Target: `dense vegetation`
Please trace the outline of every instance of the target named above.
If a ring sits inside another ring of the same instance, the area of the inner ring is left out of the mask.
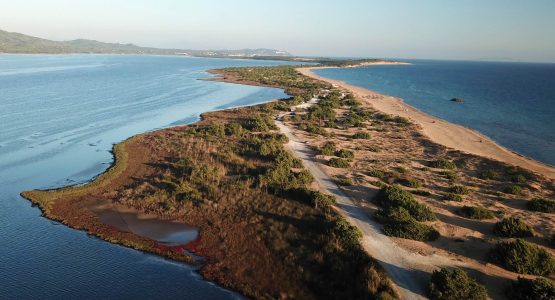
[[[444,269],[432,272],[429,288],[429,295],[431,300],[458,300],[462,299],[469,300],[483,300],[488,299],[487,291],[484,286],[478,283],[464,271],[460,269],[454,269],[452,270]]]
[[[436,219],[435,214],[426,206],[415,200],[412,194],[395,185],[381,189],[377,196],[372,200],[381,207],[376,216],[378,220],[384,224],[383,230],[386,235],[422,241],[433,240],[439,238],[439,232],[429,225],[419,223],[423,221],[431,221]]]
[[[528,225],[518,218],[514,217],[509,217],[502,220],[495,225],[494,231],[499,235],[505,237],[529,237],[533,236],[533,229]]]
[[[515,239],[517,240],[498,243],[489,253],[489,260],[513,272],[524,274],[541,275],[541,276],[548,275],[555,271],[555,261],[549,252],[540,247],[520,239]]]
[[[527,203],[528,210],[535,211],[549,213],[555,213],[555,201],[547,199],[539,198],[534,198]]]
[[[539,277],[535,279],[528,279],[519,277],[518,280],[514,281],[511,286],[507,291],[506,294],[510,299],[519,300],[551,300],[555,299],[555,284],[550,280],[545,278]]]

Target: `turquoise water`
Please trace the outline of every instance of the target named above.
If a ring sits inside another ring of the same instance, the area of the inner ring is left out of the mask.
[[[314,72],[324,77],[341,80],[354,85],[374,90],[381,93],[401,98],[407,103],[427,113],[464,126],[478,130],[509,149],[524,155],[555,166],[555,64],[501,63],[489,62],[434,61],[414,60],[412,65],[391,65],[341,69],[321,69]],[[465,103],[455,103],[448,100],[456,97],[465,99]]]
[[[199,278],[192,267],[105,242],[41,217],[40,211],[18,195],[22,190],[51,188],[88,181],[106,169],[112,161],[110,150],[113,144],[138,133],[197,120],[199,113],[216,109],[258,103],[285,96],[283,90],[196,80],[212,76],[203,70],[228,66],[275,65],[277,62],[159,56],[59,55],[0,55],[0,299],[102,299],[106,298],[221,299],[239,298],[237,294],[220,288]]]

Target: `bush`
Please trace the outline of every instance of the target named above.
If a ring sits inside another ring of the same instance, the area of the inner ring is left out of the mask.
[[[527,179],[524,175],[518,174],[513,176],[512,176],[511,180],[516,183],[521,183],[521,184],[526,182],[527,180]]]
[[[335,153],[335,155],[341,158],[349,159],[353,159],[354,157],[354,152],[350,150],[344,149],[340,149],[342,150],[337,150]]]
[[[377,153],[378,152],[382,151],[381,150],[379,147],[375,146],[369,146],[367,149],[368,151]]]
[[[463,206],[463,207],[457,210],[456,213],[461,216],[470,219],[475,219],[480,220],[487,219],[491,219],[495,217],[495,213],[493,211],[483,208],[479,207]]]
[[[510,185],[506,187],[505,187],[503,191],[507,194],[518,195],[522,194],[522,189],[520,186],[516,185],[512,184],[514,185]]]
[[[341,158],[334,158],[336,157],[332,158],[328,161],[328,165],[335,168],[348,168],[350,167],[350,163],[346,160]]]
[[[277,128],[274,122],[271,118],[272,117],[267,116],[261,117],[263,116],[259,116],[251,119],[246,122],[245,126],[248,130],[258,132],[266,132],[272,129],[277,129]]]
[[[410,192],[414,194],[416,195],[425,196],[430,196],[431,194],[430,192],[426,190],[418,189],[419,190],[414,190]]]
[[[463,197],[461,195],[453,193],[445,193],[443,199],[447,201],[461,202],[463,201]]]
[[[323,155],[330,156],[334,155],[336,150],[336,146],[335,143],[331,142],[326,142],[322,147],[319,152]]]
[[[480,174],[480,178],[486,180],[490,180],[495,179],[498,175],[498,173],[496,171],[492,170],[488,170],[486,171],[485,171]]]
[[[399,180],[399,183],[405,186],[413,188],[420,188],[422,185],[422,181],[418,179],[414,178],[403,178]]]
[[[495,225],[494,232],[501,236],[506,237],[529,237],[533,236],[533,229],[528,225],[522,221],[518,218],[513,217],[509,217],[502,220]]]
[[[332,195],[321,193],[323,192],[315,191],[311,191],[310,195],[312,204],[315,208],[322,207],[328,207],[335,204],[336,202],[336,197]]]
[[[362,232],[355,226],[351,225],[348,221],[343,218],[341,218],[336,221],[335,222],[333,230],[334,235],[341,241],[344,246],[358,246],[359,242],[362,237]]]
[[[549,213],[555,213],[555,201],[539,198],[535,198],[527,202],[527,208],[532,211],[535,211]]]
[[[467,188],[464,186],[459,185],[455,185],[450,188],[450,192],[454,194],[463,195],[467,195],[469,192],[468,188]]]
[[[429,289],[429,295],[431,300],[457,300],[461,299],[476,300],[488,299],[486,288],[468,275],[465,271],[458,269],[449,270],[447,269],[441,269],[441,270],[433,272],[430,280]]]
[[[439,232],[432,227],[428,225],[420,223],[412,219],[408,221],[394,222],[389,222],[384,225],[383,231],[385,235],[395,237],[414,240],[419,241],[432,241],[436,240],[440,236]]]
[[[412,217],[418,221],[431,221],[436,219],[435,214],[431,210],[431,209],[415,200],[413,195],[407,191],[404,190],[398,186],[394,185],[388,187],[382,188],[377,195],[374,200],[378,205],[385,209],[399,207],[405,208],[409,212]]]
[[[555,299],[555,284],[551,281],[545,278],[539,277],[534,280],[519,277],[516,281],[513,282],[511,287],[507,290],[506,294],[510,299],[519,300],[550,300]]]
[[[370,139],[371,137],[369,133],[365,132],[358,132],[354,134],[353,134],[352,138],[355,139]]]
[[[446,177],[449,181],[454,182],[458,179],[458,177],[456,173],[451,171],[443,171],[439,174],[441,174]]]
[[[245,130],[244,129],[239,123],[229,123],[231,124],[227,124],[225,128],[225,133],[226,135],[239,137],[243,136]]]
[[[381,178],[383,178],[385,176],[385,172],[383,170],[377,169],[371,169],[368,171],[368,175],[372,177]]]
[[[555,271],[555,261],[551,256],[549,252],[544,249],[520,239],[517,239],[513,241],[503,242],[498,244],[489,252],[488,257],[490,261],[499,265],[511,271],[522,274],[529,274],[543,276],[548,275]]]
[[[325,130],[321,127],[311,123],[308,123],[305,128],[305,132],[306,131],[313,134],[321,135],[325,135],[327,134]]]
[[[349,186],[353,185],[353,181],[349,178],[342,178],[336,177],[335,180],[338,185],[345,186]]]
[[[449,160],[445,159],[438,159],[440,160],[433,161],[431,165],[432,167],[441,169],[445,169],[456,170],[457,168],[456,164],[453,162]]]

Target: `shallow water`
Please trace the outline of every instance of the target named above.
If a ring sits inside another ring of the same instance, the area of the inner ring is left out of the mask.
[[[502,145],[514,151],[555,166],[555,64],[507,63],[483,62],[414,60],[412,65],[387,65],[340,69],[326,69],[314,70],[317,74],[325,77],[344,81],[350,84],[370,89],[385,94],[401,98],[407,103],[425,112],[449,121],[480,131]],[[448,100],[456,97],[464,99],[464,103],[456,103]]]
[[[238,298],[237,294],[220,288],[199,278],[192,267],[105,242],[41,217],[40,211],[18,195],[22,190],[51,188],[88,181],[106,169],[112,161],[111,149],[113,144],[138,133],[168,126],[193,122],[201,112],[228,107],[258,103],[285,96],[282,90],[196,80],[211,76],[203,70],[216,67],[278,64],[278,62],[157,56],[66,55],[0,55],[0,280],[0,299],[114,298],[219,299]],[[184,236],[167,236],[169,242]]]

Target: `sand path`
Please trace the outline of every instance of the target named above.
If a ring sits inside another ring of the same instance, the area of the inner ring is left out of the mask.
[[[426,114],[403,102],[401,99],[380,94],[373,91],[351,85],[341,81],[321,77],[312,72],[312,69],[317,69],[322,67],[315,67],[311,68],[298,68],[297,70],[304,75],[330,83],[349,91],[354,94],[357,98],[365,100],[378,110],[388,114],[405,117],[410,119],[421,126],[423,133],[436,143],[465,152],[486,157],[521,167],[543,175],[552,180],[555,180],[555,168],[546,164],[533,160],[513,152],[491,140],[491,139],[473,130],[459,125],[453,124],[439,118]]]

